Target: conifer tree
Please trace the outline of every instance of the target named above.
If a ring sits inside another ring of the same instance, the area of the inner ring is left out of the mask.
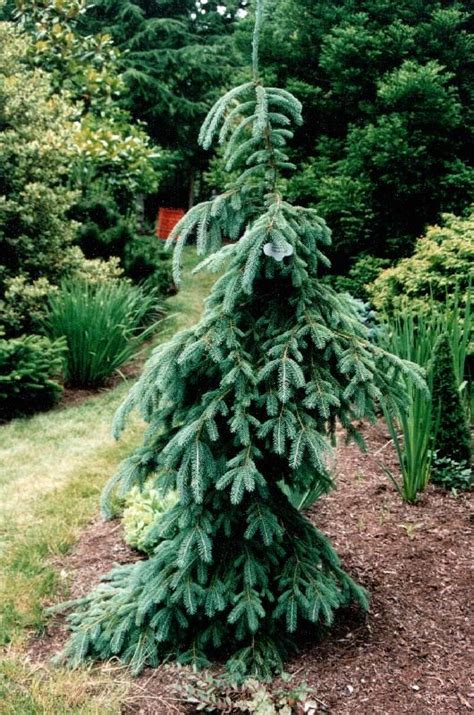
[[[450,460],[462,467],[469,467],[471,458],[470,433],[458,388],[456,383],[453,354],[448,335],[444,335],[439,341],[435,349],[433,364],[433,390],[432,394],[435,431],[433,448],[436,456],[433,478],[436,482],[436,461]]]
[[[118,437],[131,410],[137,407],[148,424],[143,443],[123,464],[103,494],[103,514],[110,516],[110,497],[116,489],[122,494],[151,477],[162,494],[176,489],[180,500],[152,527],[154,550],[150,559],[114,569],[97,589],[78,603],[70,621],[73,632],[64,654],[75,665],[89,656],[102,659],[118,656],[136,672],[170,657],[203,667],[220,652],[232,672],[266,675],[279,670],[301,627],[331,625],[336,610],[352,601],[367,609],[366,591],[345,572],[329,540],[292,506],[281,486],[303,490],[319,485],[327,489],[331,481],[325,465],[337,419],[350,437],[360,440],[352,420],[375,417],[375,402],[382,393],[396,398],[402,372],[421,380],[415,368],[371,344],[351,302],[318,280],[318,265],[327,263],[323,251],[330,241],[330,231],[314,210],[289,205],[279,191],[281,173],[292,168],[284,148],[294,125],[301,122],[301,104],[287,91],[261,84],[258,67],[258,46],[263,17],[263,0],[258,0],[253,45],[253,75],[250,81],[231,90],[214,105],[201,128],[200,143],[207,149],[216,135],[225,146],[227,167],[237,178],[222,194],[191,209],[178,225],[170,241],[177,237],[174,258],[177,281],[181,254],[188,237],[195,235],[198,254],[210,254],[200,266],[224,271],[211,292],[199,323],[157,348],[117,415],[114,428]],[[232,242],[221,248],[222,238]]]

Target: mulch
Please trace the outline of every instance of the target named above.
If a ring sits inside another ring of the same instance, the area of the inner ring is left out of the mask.
[[[294,676],[291,684],[306,683],[312,690],[320,712],[336,715],[450,715],[468,713],[474,709],[474,680],[471,633],[472,556],[471,551],[473,522],[471,494],[464,494],[456,497],[430,485],[416,506],[404,504],[382,470],[381,463],[396,471],[395,457],[383,425],[363,428],[370,450],[362,454],[354,444],[337,447],[337,489],[314,505],[309,514],[310,519],[331,538],[347,571],[371,592],[371,607],[367,617],[351,609],[340,613],[330,633],[307,641],[287,665],[286,671]],[[137,555],[122,542],[120,524],[95,520],[82,532],[73,551],[56,564],[63,578],[72,580],[71,595],[77,597],[86,593],[113,564],[136,560]],[[133,681],[123,712],[160,715],[193,712],[172,695],[176,685],[185,675],[185,669],[166,664],[155,670],[149,669]],[[44,663],[60,649],[67,635],[63,617],[56,617],[42,635],[31,640],[28,657],[36,663]]]

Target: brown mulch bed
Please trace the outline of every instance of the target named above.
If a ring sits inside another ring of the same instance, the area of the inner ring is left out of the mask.
[[[472,591],[470,548],[473,524],[470,495],[453,496],[430,486],[416,507],[402,502],[380,467],[380,462],[395,469],[394,457],[384,427],[378,426],[364,429],[370,449],[368,454],[362,454],[354,444],[337,448],[337,490],[317,503],[310,512],[311,520],[331,538],[347,570],[371,592],[371,608],[367,618],[352,610],[341,613],[330,633],[305,645],[287,665],[287,672],[294,674],[294,683],[305,682],[313,689],[323,712],[339,715],[399,715],[403,713],[421,715],[453,715],[474,710],[473,654],[470,638],[471,614],[469,602]],[[122,543],[120,524],[94,521],[82,534],[74,550],[57,565],[63,576],[72,578],[72,597],[83,595],[114,564],[136,559],[136,554]],[[161,715],[192,712],[173,698],[173,687],[183,675],[183,670],[170,665],[147,671],[135,680],[124,712]],[[62,618],[55,618],[43,636],[32,641],[28,656],[35,661],[44,661],[59,650],[67,634]]]

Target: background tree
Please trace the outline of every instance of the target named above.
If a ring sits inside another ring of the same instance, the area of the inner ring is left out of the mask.
[[[333,228],[334,239],[331,254],[336,272],[345,272],[360,252],[393,259],[410,254],[415,239],[423,233],[426,223],[435,223],[443,211],[462,213],[471,200],[474,180],[469,160],[473,124],[472,105],[473,74],[470,56],[472,19],[467,2],[402,0],[396,4],[380,0],[320,0],[280,0],[270,3],[275,20],[266,29],[262,45],[268,79],[298,93],[305,103],[305,126],[296,134],[294,158],[304,163],[303,170],[289,180],[289,191],[292,198],[317,207]],[[246,23],[241,23],[243,36],[247,35]]]
[[[98,0],[82,18],[82,31],[108,32],[122,53],[120,62],[127,89],[124,105],[136,120],[144,121],[152,138],[167,150],[165,171],[166,179],[160,189],[160,200],[169,204],[186,206],[200,188],[193,184],[207,162],[203,153],[196,145],[195,138],[206,112],[230,73],[234,72],[239,61],[232,43],[232,31],[240,12],[247,4],[247,0],[233,0],[224,3],[214,2],[201,3],[191,0]]]
[[[81,224],[77,240],[87,256],[106,258],[113,255],[123,258],[127,242],[133,241],[141,218],[138,206],[141,196],[156,191],[159,179],[158,163],[160,152],[157,147],[153,147],[143,126],[133,121],[130,114],[119,102],[126,90],[119,64],[120,54],[109,35],[105,32],[83,35],[78,30],[79,20],[91,11],[91,4],[86,0],[66,0],[60,3],[52,3],[47,0],[18,0],[15,11],[11,12],[17,23],[34,37],[29,54],[30,62],[48,72],[53,90],[62,94],[67,93],[69,100],[75,104],[78,114],[77,130],[75,135],[76,155],[69,176],[69,184],[80,191],[79,199],[72,211],[72,216]]]
[[[408,364],[374,347],[349,298],[339,295],[318,279],[319,266],[326,262],[323,251],[330,241],[330,231],[313,209],[290,205],[281,194],[281,172],[291,168],[285,144],[292,136],[291,126],[301,122],[301,105],[290,92],[263,85],[258,68],[258,46],[263,2],[259,0],[253,42],[253,78],[231,90],[214,105],[200,132],[201,145],[207,149],[217,134],[224,145],[228,169],[237,171],[225,192],[192,208],[176,228],[175,270],[178,279],[181,253],[188,237],[196,235],[198,254],[212,253],[203,265],[227,268],[212,290],[200,322],[156,350],[143,375],[116,416],[115,433],[119,433],[130,410],[137,406],[149,426],[142,445],[123,465],[104,493],[104,511],[110,514],[110,494],[118,485],[123,493],[152,476],[162,495],[176,489],[180,499],[153,526],[154,551],[150,559],[115,569],[104,584],[78,603],[71,620],[74,633],[66,648],[66,655],[76,664],[89,655],[103,659],[117,654],[137,671],[171,656],[183,662],[204,665],[223,647],[232,672],[265,675],[279,669],[301,626],[331,624],[336,608],[353,601],[367,607],[366,593],[345,573],[329,541],[291,503],[284,490],[329,489],[331,482],[325,463],[337,419],[350,437],[358,438],[353,419],[375,419],[375,402],[384,390],[395,397],[401,372],[417,376]],[[233,240],[221,249],[222,238]]]
[[[15,30],[11,23],[0,23],[0,323],[5,323],[3,298],[12,281],[22,280],[24,289],[26,284],[34,284],[39,291],[67,274],[78,259],[72,247],[76,227],[68,215],[77,195],[67,187],[66,179],[75,155],[75,123],[78,118],[76,108],[61,94],[53,94],[49,76],[43,70],[30,68],[25,61],[30,44],[27,37]]]

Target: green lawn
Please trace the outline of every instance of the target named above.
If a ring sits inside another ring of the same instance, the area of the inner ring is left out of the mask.
[[[116,388],[93,397],[78,405],[15,421],[0,428],[0,643],[5,648],[0,669],[0,713],[117,713],[127,687],[127,676],[110,678],[104,671],[94,676],[85,671],[79,674],[61,670],[31,668],[24,659],[22,648],[33,629],[41,628],[44,621],[42,605],[45,599],[64,591],[59,575],[51,565],[54,556],[66,553],[74,543],[80,530],[98,511],[98,500],[101,489],[120,461],[140,439],[141,427],[138,416],[133,416],[122,440],[116,444],[109,435],[113,413],[131,385],[124,383]],[[190,277],[190,269],[197,261],[190,250],[185,256],[185,274],[180,292],[167,300],[169,312],[157,341],[162,340],[176,330],[193,324],[199,318],[204,297],[209,291],[214,278],[206,274]]]

